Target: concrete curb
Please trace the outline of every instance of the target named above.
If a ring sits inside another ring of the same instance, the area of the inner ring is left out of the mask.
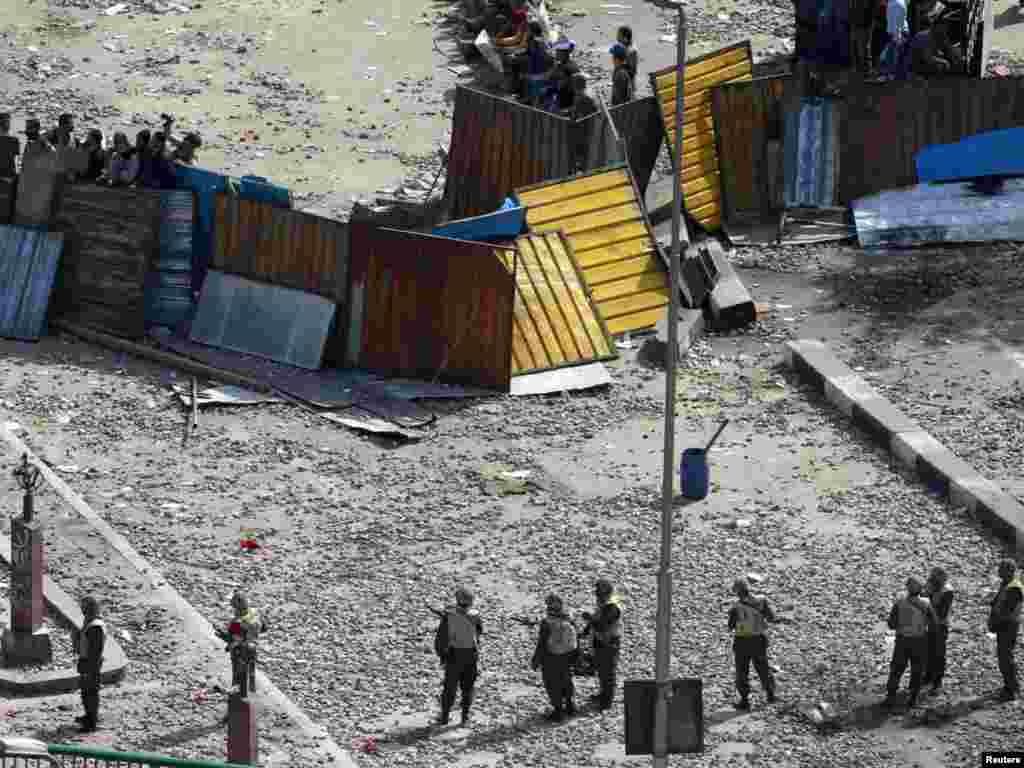
[[[20,672],[16,669],[0,669],[0,689],[23,695],[50,695],[70,692],[78,689],[79,677],[76,669],[62,669],[40,672]],[[63,591],[50,577],[44,574],[43,579],[44,600],[62,620],[80,631],[85,621],[76,600]],[[109,631],[106,637],[104,651],[104,662],[101,678],[103,683],[115,683],[123,678],[128,664],[127,656]],[[7,566],[11,566],[10,541],[0,539],[0,558]]]
[[[931,490],[947,498],[952,505],[966,508],[972,516],[984,522],[1019,554],[1024,552],[1024,506],[957,456],[889,402],[833,355],[823,343],[812,340],[799,340],[786,343],[784,353],[788,365],[825,395],[826,399],[881,444],[901,463],[916,472]]]
[[[123,557],[133,566],[155,595],[182,621],[184,630],[199,647],[205,646],[213,653],[223,657],[223,643],[215,636],[213,626],[165,580],[160,573],[138,554],[126,539],[118,533],[95,512],[13,433],[19,425],[8,422],[0,425],[0,436],[18,455],[27,454],[31,464],[39,469],[41,474],[53,490],[78,513]],[[332,764],[341,768],[356,768],[355,762],[340,748],[323,728],[315,723],[294,703],[285,696],[260,670],[256,674],[259,697],[270,702],[287,716],[312,743],[312,749],[318,753],[321,762]]]

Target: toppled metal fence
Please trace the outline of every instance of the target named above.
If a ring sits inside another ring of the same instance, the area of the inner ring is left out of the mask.
[[[457,86],[444,199],[451,219],[459,219],[491,212],[499,208],[503,200],[517,188],[569,175],[572,171],[572,120],[466,87]]]
[[[608,109],[607,114],[602,110],[581,121],[588,143],[585,164],[586,170],[593,171],[622,162],[628,162],[642,197],[645,193],[662,145],[664,134],[661,124],[660,106],[657,99],[653,96],[631,101]]]

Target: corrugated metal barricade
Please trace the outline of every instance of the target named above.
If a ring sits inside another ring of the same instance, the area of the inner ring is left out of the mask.
[[[17,227],[0,225],[0,336],[15,339],[36,341],[44,331],[50,298],[63,246],[62,234]]]
[[[662,127],[660,107],[657,99],[651,96],[609,108],[606,113],[611,119],[610,125],[604,109],[582,121],[588,143],[585,165],[586,170],[593,171],[621,162],[628,161],[642,198],[645,193],[662,145],[664,131]]]
[[[347,322],[349,251],[348,224],[262,202],[243,200],[233,195],[221,193],[216,196],[215,241],[210,268],[255,280],[313,293],[332,299],[337,306],[335,331],[328,340],[323,360],[329,363],[340,363],[344,355],[343,336]]]
[[[13,215],[16,184],[16,179],[0,179],[0,225],[9,224]]]
[[[786,208],[827,208],[836,204],[839,169],[839,124],[840,104],[837,100],[815,97],[804,97],[798,110],[791,110],[785,117],[784,160],[784,203]]]
[[[572,120],[462,86],[457,86],[445,189],[445,203],[453,220],[495,211],[515,189],[547,180],[564,177],[572,172],[571,141]]]
[[[497,250],[496,255],[516,277],[516,287],[512,355],[512,376],[612,359],[617,356],[616,349],[589,292],[569,242],[561,231],[526,236],[517,238],[517,251]]]
[[[993,130],[1024,126],[1024,77],[978,79],[956,78],[939,78],[880,84],[865,84],[845,89],[840,121],[840,175],[838,197],[840,204],[848,204],[861,196],[917,183],[915,155],[927,145],[952,143],[971,135]]]
[[[162,200],[159,251],[156,263],[147,278],[146,293],[146,327],[156,325],[175,329],[189,316],[192,306],[193,246],[196,214],[195,195],[192,190],[161,191]]]
[[[54,313],[67,321],[128,338],[145,337],[145,282],[158,257],[161,214],[161,192],[152,190],[112,188],[84,184],[66,186],[61,196],[53,228],[64,233],[65,248],[53,303]]]
[[[753,215],[759,216],[782,208],[783,150],[785,105],[794,81],[789,75],[720,85],[712,89],[712,103],[725,221],[730,222]]]
[[[62,768],[230,768],[244,768],[239,765],[210,760],[178,758],[140,752],[127,752],[79,745],[49,744],[46,748],[55,762],[42,764],[53,765]]]
[[[495,255],[494,245],[451,239],[352,222],[350,226],[350,321],[346,362],[352,366],[392,375],[480,386],[506,392],[510,391],[515,278]]]
[[[527,208],[527,223],[533,232],[563,231],[579,264],[588,289],[610,333],[618,334],[654,326],[664,314],[669,298],[664,262],[648,222],[628,166],[621,164],[610,168],[517,190],[517,197]]]
[[[686,62],[684,95],[682,182],[686,211],[706,230],[715,232],[721,225],[721,194],[711,101],[711,89],[720,84],[751,79],[753,67],[750,43],[747,40]],[[671,155],[675,146],[675,103],[677,74],[675,65],[650,74],[652,89],[660,105],[665,138]]]

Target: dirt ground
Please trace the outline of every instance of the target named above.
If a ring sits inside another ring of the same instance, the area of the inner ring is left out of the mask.
[[[434,438],[404,447],[367,439],[284,405],[204,412],[198,436],[182,449],[183,410],[171,397],[172,372],[60,336],[35,344],[0,344],[0,419],[21,423],[24,439],[212,621],[222,620],[232,588],[249,588],[273,626],[263,655],[267,675],[344,745],[364,734],[380,739],[380,755],[357,755],[358,764],[426,766],[614,765],[638,761],[623,754],[621,707],[553,728],[542,723],[543,692],[527,665],[533,639],[512,617],[537,614],[551,589],[564,595],[573,613],[586,609],[592,580],[602,574],[615,580],[629,606],[623,678],[649,677],[653,658],[663,374],[636,363],[630,350],[613,367],[614,385],[605,392],[431,405],[441,416]],[[732,421],[713,452],[712,493],[706,502],[681,508],[677,527],[673,671],[704,680],[708,750],[686,764],[707,765],[736,760],[768,765],[845,764],[852,753],[874,764],[964,765],[984,750],[1020,746],[1011,729],[1021,705],[996,705],[987,697],[999,685],[991,644],[984,631],[985,601],[1003,545],[890,466],[889,459],[779,365],[781,342],[796,337],[824,337],[854,364],[874,372],[863,357],[886,322],[897,324],[908,350],[900,362],[934,388],[926,335],[949,333],[943,284],[964,271],[954,263],[932,270],[935,295],[905,301],[898,317],[873,304],[862,264],[844,248],[794,251],[740,274],[757,298],[775,305],[772,318],[742,333],[701,340],[680,373],[677,449],[703,443],[723,416]],[[130,579],[113,580],[94,536],[50,494],[39,501],[54,549],[50,568],[69,592],[109,590],[113,625],[137,638],[126,646],[134,659],[148,659],[123,685],[104,694],[113,713],[98,736],[117,746],[204,757],[220,756],[219,694],[192,705],[192,695],[226,678],[225,660],[174,651],[173,634],[133,591]],[[920,709],[887,717],[878,710],[891,645],[883,620],[904,579],[937,564],[949,569],[958,593],[946,691]],[[440,678],[432,651],[433,615],[457,582],[473,586],[487,629],[473,728],[429,732]],[[794,621],[772,633],[782,704],[766,707],[755,694],[755,712],[735,717],[725,616],[732,577],[749,573],[781,613]],[[72,714],[45,700],[24,704],[1,728],[71,739],[55,721]],[[825,737],[801,713],[823,700],[845,713],[842,729]],[[496,497],[488,480],[500,468],[530,472],[527,494]],[[279,764],[293,764],[284,723],[262,726]],[[985,368],[1010,374],[1011,337],[999,338],[1006,350],[984,349]],[[995,304],[974,299],[980,335],[997,335]],[[139,726],[148,684],[160,690],[156,715]],[[255,557],[241,552],[238,538],[250,528],[264,547]],[[966,387],[984,374],[965,362],[957,373]],[[988,476],[1005,487],[1014,480],[1012,466]],[[168,664],[153,662],[152,647],[166,645]],[[953,336],[957,349],[970,349],[965,335]]]

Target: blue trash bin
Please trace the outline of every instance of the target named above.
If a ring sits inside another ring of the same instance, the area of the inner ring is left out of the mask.
[[[706,450],[699,448],[684,449],[681,459],[680,474],[681,491],[683,496],[690,499],[699,500],[703,499],[707,496],[709,487],[709,471],[707,461]]]

